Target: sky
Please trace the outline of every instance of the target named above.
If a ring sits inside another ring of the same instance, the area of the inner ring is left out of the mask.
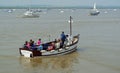
[[[36,5],[51,6],[93,6],[94,2],[95,3],[99,6],[120,6],[120,0],[0,0],[0,6],[19,6],[32,5]]]

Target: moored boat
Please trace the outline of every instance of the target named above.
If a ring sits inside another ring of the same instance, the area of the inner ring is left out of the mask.
[[[23,16],[23,18],[38,18],[39,16],[40,15],[30,10],[29,10],[25,12]]]

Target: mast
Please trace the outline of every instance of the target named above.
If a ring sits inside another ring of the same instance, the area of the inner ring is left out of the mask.
[[[96,10],[96,3],[94,3],[94,5],[93,9]]]
[[[70,37],[72,34],[72,17],[70,15]]]

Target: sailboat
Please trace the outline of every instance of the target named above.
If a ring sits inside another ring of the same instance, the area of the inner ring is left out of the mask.
[[[35,12],[29,9],[24,13],[23,18],[38,18],[39,16],[40,15]]]
[[[94,3],[94,6],[90,13],[90,15],[98,15],[100,13],[98,9],[96,7],[96,3]]]

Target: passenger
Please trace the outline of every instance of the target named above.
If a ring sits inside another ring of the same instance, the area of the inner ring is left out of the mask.
[[[58,39],[55,44],[55,49],[61,48],[60,47],[60,39]]]
[[[40,44],[41,46],[41,39],[38,39],[37,43],[35,44],[39,46]]]
[[[65,46],[64,45],[64,43],[66,39],[66,36],[63,31],[61,34],[61,41],[62,39],[61,47]]]
[[[28,41],[25,41],[24,48],[30,48],[30,45]]]
[[[51,46],[53,46],[53,49],[55,49],[55,43],[53,42],[52,41]]]
[[[55,43],[53,42],[51,42],[50,45],[49,45],[47,50],[50,51],[50,50],[54,50],[55,48]]]
[[[27,44],[28,46],[28,41],[25,41],[25,43],[23,47],[26,48],[28,48]]]
[[[55,39],[54,43],[58,42],[57,41],[57,39]]]
[[[43,50],[43,48],[42,43],[39,47],[38,45],[38,50]]]
[[[30,44],[31,49],[33,50],[37,50],[36,46],[33,40]]]
[[[65,45],[69,45],[72,44],[72,39],[70,35],[66,35],[66,38]]]
[[[29,48],[30,48],[30,43],[28,41],[26,46]]]
[[[31,38],[29,44],[30,42],[30,47],[33,43],[33,40]]]
[[[44,43],[46,44],[43,44],[43,50],[47,50],[48,48],[48,43]]]

